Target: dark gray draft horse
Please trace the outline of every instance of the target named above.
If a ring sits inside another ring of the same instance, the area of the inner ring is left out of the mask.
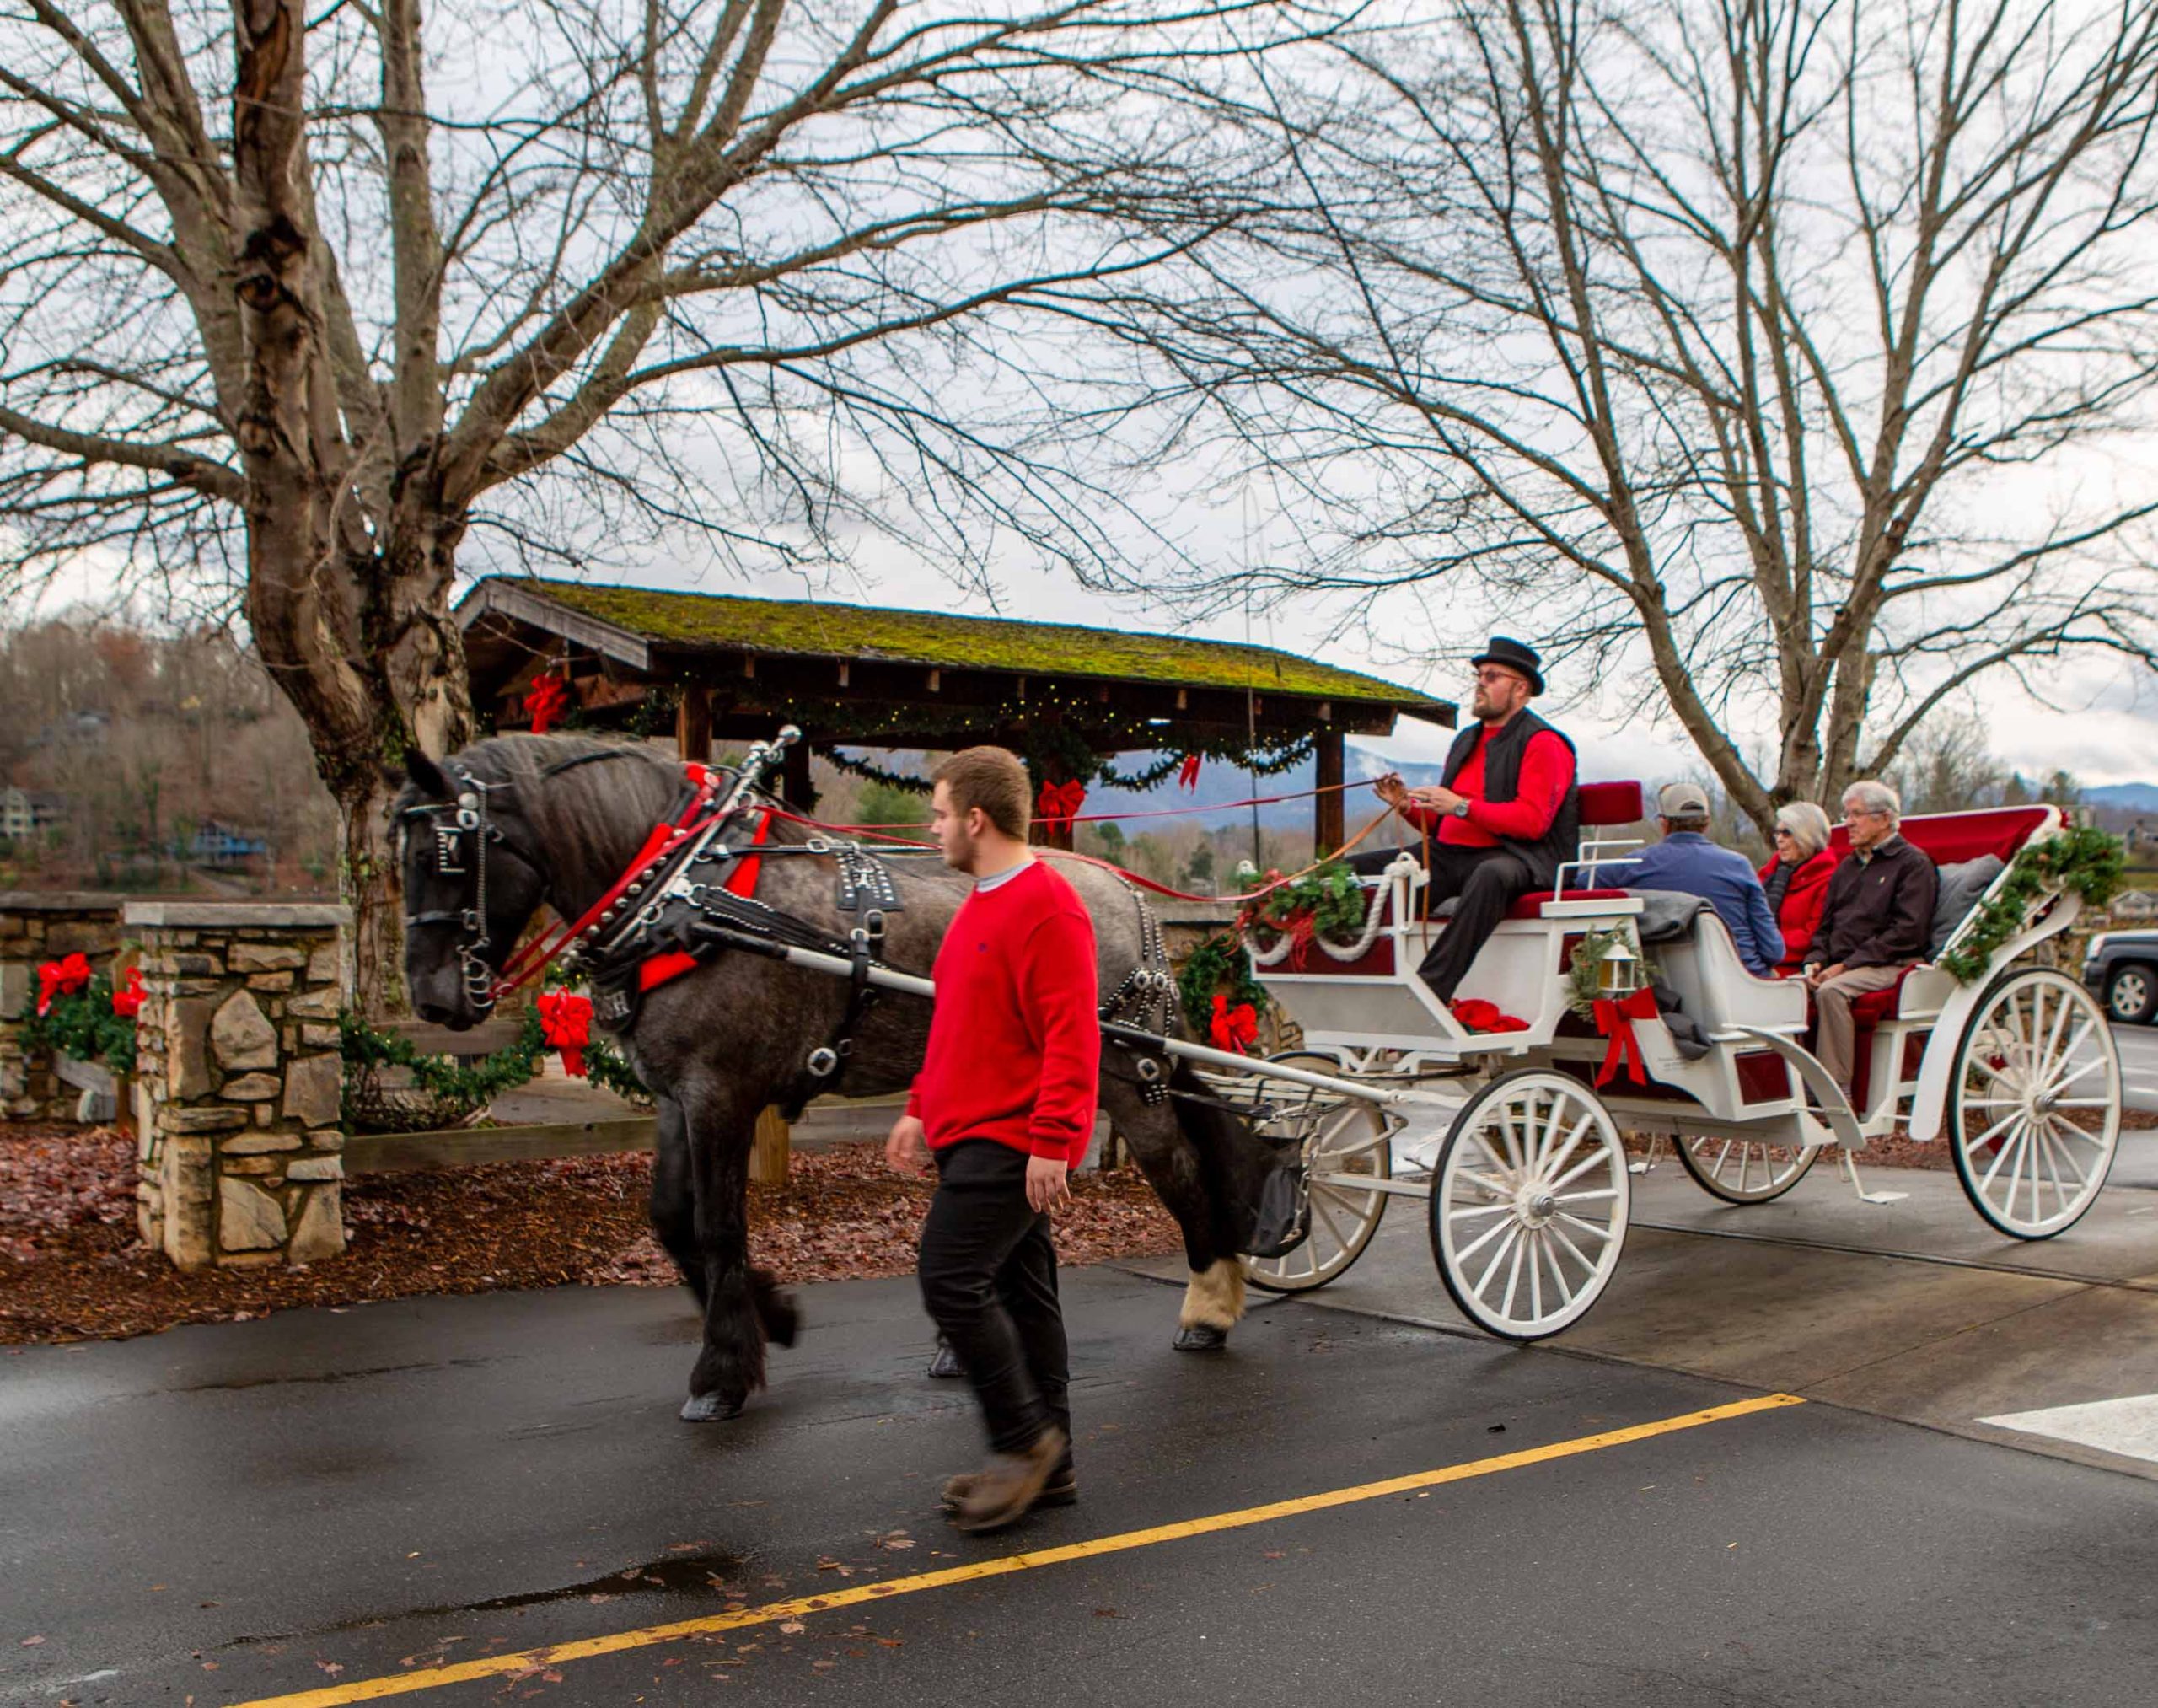
[[[481,740],[443,763],[412,758],[396,807],[407,921],[405,967],[410,996],[420,1017],[460,1030],[486,1018],[491,978],[543,902],[566,921],[580,918],[625,872],[655,824],[671,819],[684,800],[684,766],[645,747],[574,737],[513,734]],[[747,1260],[746,1168],[758,1112],[789,1098],[811,1051],[834,1034],[849,999],[847,981],[732,949],[645,993],[622,1039],[626,1053],[658,1101],[658,1136],[650,1214],[657,1233],[703,1309],[703,1340],[682,1415],[694,1421],[733,1416],[765,1379],[765,1342],[792,1343],[793,1304]],[[1148,1098],[1131,1056],[1106,1047],[1100,1098],[1182,1232],[1189,1270],[1177,1344],[1193,1350],[1217,1346],[1243,1311],[1243,1277],[1237,1254],[1274,1159],[1269,1148],[1232,1111],[1191,1095]],[[888,916],[881,960],[925,975],[970,882],[931,856],[887,862],[904,904]],[[920,1067],[931,1005],[913,996],[887,994],[860,1021],[840,1088],[852,1097],[903,1090]],[[1143,900],[1114,874],[1078,861],[1058,862],[1095,922],[1101,990],[1113,992],[1145,954]],[[754,896],[774,910],[845,939],[856,916],[839,911],[835,858],[807,854],[762,860]],[[819,832],[774,815],[767,846],[804,844]],[[1182,1093],[1200,1089],[1180,1062],[1166,1082]]]

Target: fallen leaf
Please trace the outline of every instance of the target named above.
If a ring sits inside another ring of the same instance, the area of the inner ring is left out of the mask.
[[[781,1632],[791,1635],[803,1633],[807,1626],[800,1620],[788,1620],[781,1623],[779,1627]]]

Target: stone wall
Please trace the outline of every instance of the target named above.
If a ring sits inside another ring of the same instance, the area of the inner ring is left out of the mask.
[[[138,1223],[145,1243],[164,1251],[180,1269],[308,1261],[341,1253],[341,1066],[336,1021],[341,1002],[340,965],[350,910],[323,904],[214,904],[190,901],[132,903],[123,916],[127,935],[139,942],[146,999],[138,1017],[135,1100],[139,1140]]]
[[[0,1115],[16,1120],[63,1121],[74,1120],[82,1091],[59,1080],[48,1052],[27,1047],[20,1038],[21,1023],[33,1015],[38,994],[37,966],[78,952],[86,954],[98,970],[109,972],[126,934],[121,921],[122,900],[115,895],[90,892],[0,892]]]

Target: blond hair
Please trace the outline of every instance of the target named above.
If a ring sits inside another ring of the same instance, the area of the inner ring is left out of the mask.
[[[953,812],[960,818],[978,806],[995,829],[1015,841],[1026,841],[1030,822],[1029,783],[1025,767],[1017,755],[1001,747],[983,745],[960,750],[944,760],[932,772],[932,783],[945,784]]]

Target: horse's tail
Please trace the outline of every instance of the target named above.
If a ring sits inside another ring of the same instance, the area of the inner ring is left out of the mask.
[[[1188,1061],[1173,1058],[1168,1081],[1170,1101],[1179,1130],[1197,1152],[1208,1184],[1218,1241],[1221,1250],[1273,1257],[1295,1243],[1302,1229],[1296,1154],[1267,1138],[1248,1116],[1210,1091]]]

